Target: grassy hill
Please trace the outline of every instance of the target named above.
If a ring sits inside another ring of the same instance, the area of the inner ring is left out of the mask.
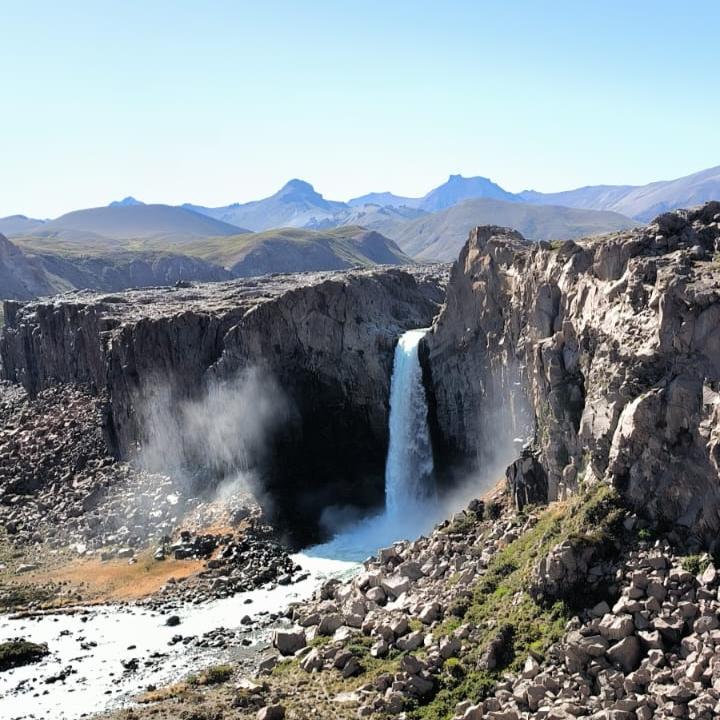
[[[207,238],[185,237],[180,245],[160,235],[127,239],[104,238],[82,233],[78,236],[30,235],[16,237],[14,244],[0,236],[0,298],[25,299],[83,288],[116,292],[125,288],[173,284],[180,280],[207,282],[272,273],[344,269],[356,266],[370,266],[378,264],[405,264],[413,262],[391,240],[376,232],[357,227],[343,227],[325,231],[288,228],[258,233],[240,233]]]
[[[425,215],[399,228],[392,236],[402,250],[416,259],[450,261],[456,258],[471,229],[479,225],[492,224],[510,227],[519,231],[527,238],[536,240],[569,239],[634,227],[638,222],[617,213],[486,199],[475,199],[466,201],[440,212]]]
[[[103,244],[107,241],[141,238],[162,237],[167,245],[198,237],[236,235],[244,229],[184,208],[158,204],[116,205],[73,211],[31,230],[33,235],[94,244]]]
[[[405,264],[413,262],[394,242],[378,233],[354,226],[346,226],[322,231],[294,228],[289,228],[225,237],[213,238],[184,245],[183,252],[225,267],[239,277],[278,272],[292,272],[314,270],[337,270],[355,266],[369,266],[377,264]]]

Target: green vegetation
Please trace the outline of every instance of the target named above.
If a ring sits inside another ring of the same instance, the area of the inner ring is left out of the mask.
[[[694,575],[698,575],[704,572],[710,564],[711,560],[709,556],[705,555],[693,555],[683,558],[682,563],[683,568]]]
[[[48,654],[48,649],[46,645],[41,645],[24,640],[20,639],[7,642],[0,643],[0,671],[4,671],[11,668],[29,664],[37,661]]]
[[[553,546],[567,539],[600,547],[611,546],[620,531],[624,514],[614,490],[606,485],[597,485],[583,495],[567,503],[553,505],[541,514],[535,526],[498,553],[491,562],[486,573],[475,585],[469,598],[458,598],[457,607],[450,608],[445,620],[435,632],[436,638],[449,634],[462,624],[471,623],[481,630],[481,639],[461,661],[446,662],[437,693],[427,704],[412,708],[409,717],[419,720],[444,720],[453,716],[456,704],[463,700],[478,701],[487,696],[505,670],[520,671],[529,654],[541,657],[553,643],[560,639],[574,610],[572,604],[558,601],[548,605],[536,601],[529,592],[534,568]],[[492,669],[484,659],[491,644],[496,648],[496,664]],[[463,616],[458,612],[462,606]]]
[[[187,678],[187,684],[194,686],[205,686],[221,684],[228,681],[234,675],[234,667],[228,664],[222,664],[209,667],[204,670],[197,675],[192,675]]]
[[[283,228],[256,233],[240,231],[236,234],[207,237],[160,234],[126,239],[74,236],[69,239],[64,236],[49,235],[16,237],[13,242],[29,256],[44,263],[51,270],[64,266],[61,261],[79,265],[90,272],[100,260],[114,267],[121,267],[134,260],[152,263],[165,256],[172,254],[226,268],[241,277],[276,272],[295,272],[317,270],[337,270],[355,266],[369,267],[378,264],[411,264],[412,260],[391,241],[378,235],[369,235],[364,228],[352,225],[318,231],[300,228]]]
[[[477,523],[477,519],[472,512],[464,511],[457,514],[443,531],[448,534],[460,534],[467,533]]]
[[[598,557],[616,547],[622,528],[624,511],[614,490],[606,484],[596,484],[569,502],[557,503],[548,508],[526,508],[521,518],[537,517],[534,525],[495,555],[483,576],[467,590],[458,590],[441,623],[434,631],[436,639],[449,635],[464,623],[472,624],[479,639],[473,641],[469,651],[461,657],[446,659],[431,696],[420,700],[409,700],[406,709],[411,720],[447,720],[453,716],[456,704],[464,700],[479,701],[490,694],[504,672],[521,670],[529,654],[540,658],[564,634],[567,623],[584,599],[581,594],[564,601],[546,603],[534,598],[530,592],[535,568],[554,546],[567,540],[597,547]],[[322,684],[322,697],[330,697],[335,693],[350,692],[384,674],[398,673],[404,652],[394,649],[387,658],[372,658],[370,650],[375,638],[360,635],[352,638],[347,647],[359,661],[363,672],[355,677],[344,679],[339,672],[307,675],[300,667],[300,661],[295,658],[279,663],[273,671],[274,678],[283,685],[296,686],[298,682]],[[473,523],[472,515],[465,515],[453,526],[456,531]],[[501,512],[499,503],[495,509],[485,505],[485,514],[490,518]],[[411,630],[420,629],[419,621],[412,621]],[[316,639],[311,644],[317,647],[327,642]],[[422,659],[423,649],[414,654]],[[489,530],[493,523],[483,526]]]

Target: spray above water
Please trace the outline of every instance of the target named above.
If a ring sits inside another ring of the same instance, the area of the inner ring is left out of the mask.
[[[389,443],[385,476],[385,509],[383,513],[366,519],[347,528],[329,542],[306,550],[307,554],[336,559],[361,560],[372,554],[379,548],[404,538],[413,538],[430,529],[434,523],[437,508],[432,453],[428,423],[428,410],[418,352],[419,344],[428,329],[416,329],[404,333],[399,339],[395,352],[390,394]]]

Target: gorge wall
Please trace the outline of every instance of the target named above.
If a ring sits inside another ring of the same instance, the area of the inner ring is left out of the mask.
[[[199,397],[210,384],[227,382],[252,368],[273,379],[287,400],[282,420],[268,439],[261,461],[264,486],[273,498],[275,509],[300,537],[313,532],[322,509],[328,505],[382,503],[390,376],[395,342],[401,331],[430,324],[443,297],[444,268],[430,268],[410,273],[394,269],[348,273],[323,273],[272,277],[185,288],[166,288],[131,291],[115,295],[72,293],[47,301],[5,303],[6,325],[0,343],[3,376],[35,392],[58,382],[81,383],[108,394],[107,431],[119,457],[132,458],[150,441],[142,407],[161,384],[169,395],[170,413],[190,398]]]
[[[431,398],[436,453],[448,476],[465,476],[516,460],[507,471],[517,504],[561,497],[581,483],[600,478],[611,481],[637,509],[656,520],[688,526],[709,541],[720,527],[720,203],[714,202],[693,210],[664,214],[644,228],[582,241],[531,244],[516,232],[493,226],[474,229],[451,273],[446,305],[425,341],[424,358]]]

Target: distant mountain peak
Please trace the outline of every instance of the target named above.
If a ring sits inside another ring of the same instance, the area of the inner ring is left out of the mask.
[[[517,197],[503,189],[488,178],[482,176],[464,177],[460,174],[451,174],[446,183],[430,191],[422,200],[420,205],[421,209],[432,212],[451,207],[464,200],[482,198],[496,199],[510,201],[516,201]]]
[[[316,197],[321,198],[322,196],[314,189],[313,185],[300,179],[291,179],[282,187],[278,193],[281,196],[292,195],[296,197]]]
[[[128,206],[135,206],[144,205],[144,203],[131,196],[128,196],[118,201],[114,201],[109,204],[109,207]]]

